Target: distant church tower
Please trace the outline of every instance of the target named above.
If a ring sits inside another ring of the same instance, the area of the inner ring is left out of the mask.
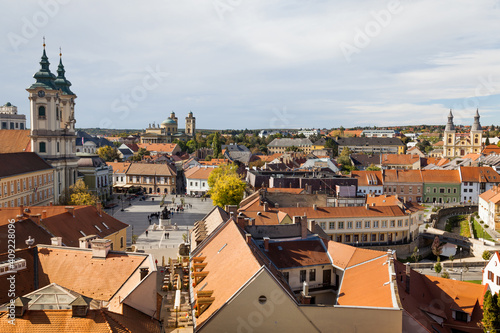
[[[189,136],[194,136],[195,134],[195,123],[196,119],[197,118],[193,117],[193,113],[190,111],[188,115],[189,116],[184,119],[186,119],[185,130],[185,134]]]
[[[444,132],[443,143],[443,157],[450,158],[462,157],[470,153],[480,153],[482,150],[482,129],[479,120],[480,117],[477,109],[474,119],[474,122],[472,126],[468,137],[466,136],[458,136],[453,123],[453,115],[451,109],[450,111]]]
[[[54,177],[54,198],[57,204],[63,190],[74,184],[76,179],[78,158],[75,153],[76,149],[76,142],[74,108],[76,95],[70,89],[71,83],[65,77],[65,71],[62,62],[62,54],[60,54],[60,61],[57,72],[57,78],[50,70],[44,42],[43,51],[40,63],[41,67],[34,75],[36,82],[28,88],[31,114],[31,149],[38,154],[54,167],[55,171]]]

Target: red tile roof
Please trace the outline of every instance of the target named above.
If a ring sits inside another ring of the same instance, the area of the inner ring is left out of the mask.
[[[421,170],[397,170],[391,169],[389,170],[384,170],[383,173],[384,183],[423,183],[422,175],[421,174]]]
[[[0,130],[0,153],[26,152],[30,152],[31,150],[30,130]]]
[[[306,215],[309,219],[344,217],[374,217],[397,216],[403,216],[406,214],[397,206],[386,206],[372,207],[358,206],[356,207],[318,207],[315,209],[312,207],[280,207],[279,210],[286,213],[291,217],[296,216],[301,216]]]
[[[351,177],[354,178],[358,179],[358,186],[383,186],[382,171],[352,171],[351,173]]]
[[[382,154],[381,161],[382,165],[404,165],[408,166],[418,162],[421,158],[417,155],[403,154]]]
[[[493,154],[500,155],[500,147],[499,147],[495,145],[488,145],[483,149],[482,154],[487,156],[488,155]]]
[[[460,167],[459,169],[460,171],[462,182],[496,182],[496,183],[500,182],[500,176],[493,168],[489,167]]]
[[[425,183],[446,183],[459,184],[461,183],[459,171],[457,170],[421,170],[423,181]]]
[[[172,154],[174,153],[174,150],[178,150],[178,145],[174,143],[154,143],[150,144],[142,143],[136,145],[140,148],[144,148],[149,151],[152,152],[158,152]]]
[[[283,193],[302,194],[304,193],[304,189],[298,188],[266,188],[267,192],[272,193],[277,193],[275,192]]]
[[[106,162],[107,165],[112,167],[114,175],[115,174],[122,174],[126,173],[126,172],[131,164],[132,163],[122,162]]]
[[[210,173],[216,168],[199,167],[195,166],[185,171],[185,178],[188,179],[201,179],[208,180]]]
[[[176,175],[176,170],[169,164],[164,164],[142,163],[132,163],[127,171],[127,175],[140,175],[155,176],[153,175],[160,176],[172,176]]]
[[[269,251],[265,253],[279,269],[289,268],[318,265],[326,265],[330,263],[330,260],[321,240],[318,239],[314,240],[302,240],[280,241],[270,241],[269,246]]]
[[[53,167],[35,153],[29,152],[20,152],[18,153],[0,153],[0,178],[8,177],[10,176],[17,175],[45,170],[53,169]]]

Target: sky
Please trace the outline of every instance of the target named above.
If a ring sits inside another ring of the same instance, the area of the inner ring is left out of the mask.
[[[29,119],[28,87],[34,82],[33,74],[38,70],[44,36],[52,73],[56,73],[60,46],[67,77],[76,96],[76,127],[126,128],[143,129],[151,123],[161,123],[174,110],[182,129],[189,110],[196,116],[196,127],[206,129],[313,128],[445,124],[449,110],[453,109],[455,124],[472,125],[474,112],[479,109],[482,125],[500,125],[500,0],[429,0],[399,1],[359,0],[355,1],[325,0],[216,0],[86,1],[68,0],[10,1],[2,0],[2,19],[0,23],[0,104],[11,102]]]

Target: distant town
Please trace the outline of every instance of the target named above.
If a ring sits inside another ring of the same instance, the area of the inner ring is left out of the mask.
[[[77,90],[73,88],[60,53],[54,68],[43,45],[39,69],[26,93],[31,110],[20,110],[9,100],[0,109],[0,332],[449,332],[491,332],[500,331],[500,126],[481,124],[481,109],[474,110],[468,125],[455,125],[454,110],[436,110],[448,114],[446,124],[382,127],[235,130],[207,129],[196,121],[197,111],[176,110],[153,119],[138,119],[139,129],[78,128]]]

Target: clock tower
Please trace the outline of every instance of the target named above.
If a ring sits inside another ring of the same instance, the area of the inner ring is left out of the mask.
[[[77,172],[76,140],[74,110],[76,96],[70,89],[71,83],[65,77],[65,71],[62,61],[62,54],[60,54],[60,60],[57,72],[58,77],[51,73],[44,43],[40,66],[40,70],[34,74],[35,81],[27,90],[29,94],[31,122],[31,150],[39,155],[54,167],[54,198],[57,204],[63,191],[75,183]]]

